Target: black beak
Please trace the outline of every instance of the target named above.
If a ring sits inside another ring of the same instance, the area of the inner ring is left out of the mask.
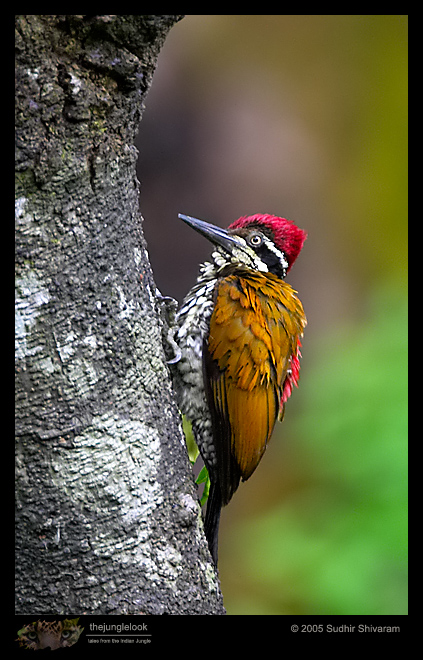
[[[179,218],[213,243],[222,247],[228,252],[232,253],[234,247],[241,247],[235,237],[229,234],[226,230],[201,220],[182,214],[178,214]]]

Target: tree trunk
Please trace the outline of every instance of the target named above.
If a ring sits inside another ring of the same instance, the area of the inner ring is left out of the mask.
[[[181,16],[67,15],[21,15],[16,18],[16,122],[17,134],[16,185],[16,361],[17,542],[16,577],[17,612],[36,614],[224,614],[220,589],[203,534],[201,517],[161,339],[163,321],[142,233],[134,141],[159,51],[168,31]]]

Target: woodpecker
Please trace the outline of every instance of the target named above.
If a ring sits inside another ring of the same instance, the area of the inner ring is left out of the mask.
[[[222,507],[228,504],[240,483],[250,477],[258,465],[269,441],[277,419],[282,420],[285,404],[299,378],[300,339],[307,322],[303,307],[293,288],[284,280],[301,250],[307,234],[287,219],[267,214],[259,214],[238,218],[227,230],[180,213],[179,218],[213,243],[212,260],[201,265],[196,283],[186,296],[176,316],[175,339],[179,352],[174,381],[179,408],[191,423],[195,440],[210,475],[210,489],[204,525],[209,547],[214,563],[217,567],[219,521]]]

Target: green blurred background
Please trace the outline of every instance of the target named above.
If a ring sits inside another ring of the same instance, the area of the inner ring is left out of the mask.
[[[407,614],[407,42],[407,16],[397,15],[188,15],[172,29],[161,54],[137,142],[140,150],[141,210],[156,280],[161,292],[181,300],[195,280],[199,262],[207,258],[211,246],[176,219],[179,211],[224,226],[241,215],[263,212],[286,216],[308,231],[308,241],[287,280],[298,290],[309,320],[304,338],[300,388],[294,391],[259,468],[223,512],[220,535],[220,578],[227,614]]]

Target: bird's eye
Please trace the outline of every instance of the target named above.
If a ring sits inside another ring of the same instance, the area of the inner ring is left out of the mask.
[[[259,234],[254,234],[249,237],[249,242],[251,246],[256,247],[260,246],[263,240],[261,235]]]

